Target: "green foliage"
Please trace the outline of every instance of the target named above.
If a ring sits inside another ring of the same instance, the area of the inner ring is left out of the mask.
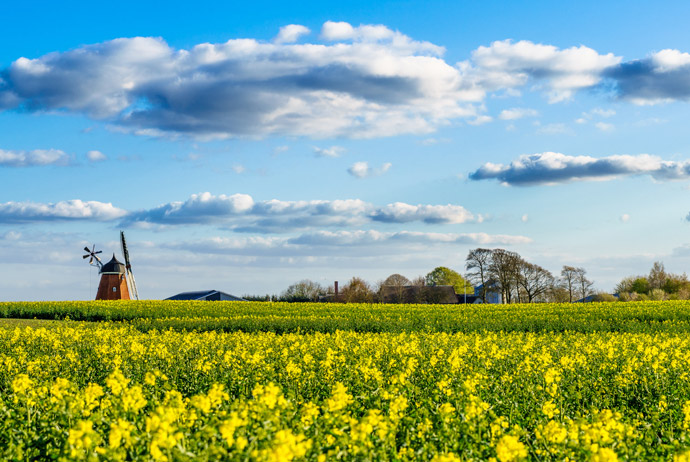
[[[442,266],[434,269],[425,276],[425,280],[426,284],[431,286],[438,285],[449,285],[454,287],[456,293],[462,294],[466,293],[470,294],[474,292],[474,288],[470,282],[465,280],[461,274],[451,269]]]

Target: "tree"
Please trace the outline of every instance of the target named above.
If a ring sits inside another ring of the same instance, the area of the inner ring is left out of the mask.
[[[371,303],[373,300],[373,294],[371,288],[367,282],[362,279],[354,276],[341,291],[341,298],[347,303]]]
[[[593,282],[589,280],[586,276],[586,271],[582,268],[577,268],[576,275],[576,281],[579,295],[583,302],[586,297],[593,294]]]
[[[517,281],[519,286],[524,292],[527,298],[527,303],[532,303],[539,297],[547,293],[554,285],[555,277],[547,270],[538,265],[527,262],[521,259],[518,268],[518,277]]]
[[[649,283],[649,290],[658,289],[663,289],[666,283],[668,276],[665,270],[663,262],[654,262],[653,266],[650,271],[649,275],[647,279]]]
[[[467,275],[472,282],[477,285],[482,287],[480,294],[483,303],[486,303],[486,298],[485,285],[488,281],[493,252],[491,249],[477,248],[469,252],[466,258],[466,268],[468,271]]]
[[[318,301],[320,295],[326,295],[326,289],[318,283],[308,279],[304,279],[289,286],[281,295],[282,300],[290,302],[303,302]]]
[[[456,293],[467,293],[468,290],[472,291],[472,285],[465,280],[465,278],[457,272],[446,267],[441,267],[436,268],[426,275],[425,279],[426,285],[432,286],[439,285],[448,285],[453,286]]]
[[[396,273],[391,275],[382,282],[379,289],[380,301],[383,301],[384,290],[387,295],[385,298],[395,303],[405,303],[405,287],[412,285],[411,281],[404,276]],[[392,299],[388,298],[392,296]]]
[[[566,265],[562,267],[561,274],[561,281],[563,282],[563,286],[568,292],[569,298],[569,302],[572,303],[576,290],[577,276],[578,268]]]
[[[503,249],[495,249],[492,253],[492,260],[489,269],[490,278],[494,279],[500,287],[504,297],[505,303],[511,303],[513,295],[517,290],[518,270],[522,258],[515,252],[507,251]]]

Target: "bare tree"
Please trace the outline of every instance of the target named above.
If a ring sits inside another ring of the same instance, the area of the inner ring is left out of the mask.
[[[405,287],[412,285],[411,281],[406,277],[396,273],[391,275],[382,282],[379,292],[381,300],[388,294],[392,295],[392,302],[397,303],[404,303]]]
[[[584,303],[585,298],[590,295],[594,293],[592,288],[594,283],[586,277],[586,270],[583,268],[577,268],[576,275],[576,282],[578,290],[578,294]]]
[[[291,285],[282,293],[280,298],[286,301],[295,302],[318,301],[320,295],[325,295],[326,289],[318,283],[307,279],[305,279]]]
[[[537,298],[546,294],[554,285],[555,278],[549,271],[538,265],[527,262],[521,259],[518,268],[518,283],[525,295],[528,303],[533,303]]]
[[[665,285],[668,278],[663,262],[658,262],[654,262],[653,266],[650,271],[648,278],[649,286],[650,290],[657,289],[663,289]]]
[[[519,266],[522,259],[516,252],[507,251],[503,249],[495,249],[492,253],[492,260],[489,269],[490,280],[492,278],[497,282],[500,287],[504,297],[505,303],[511,303],[514,292],[517,291],[518,271]]]
[[[493,252],[491,249],[487,249],[477,248],[469,252],[466,259],[466,268],[468,271],[467,275],[475,285],[481,285],[480,295],[483,303],[486,303],[486,297],[485,286],[489,278]]]
[[[373,294],[370,285],[364,280],[354,276],[342,290],[341,294],[343,300],[347,303],[371,303],[373,300]]]
[[[565,265],[561,271],[561,279],[563,283],[564,288],[568,291],[569,298],[569,302],[572,303],[573,301],[574,295],[577,289],[577,278],[578,268],[573,267]]]

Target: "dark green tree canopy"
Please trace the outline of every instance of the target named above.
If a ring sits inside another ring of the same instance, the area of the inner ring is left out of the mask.
[[[456,293],[473,293],[474,291],[472,284],[464,279],[460,273],[446,267],[440,266],[428,273],[425,278],[426,285],[434,286],[435,285],[449,285],[454,287]]]

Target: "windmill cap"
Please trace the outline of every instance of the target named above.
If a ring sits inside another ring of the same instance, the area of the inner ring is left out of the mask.
[[[117,260],[114,253],[112,259],[107,263],[102,266],[100,273],[106,273],[125,274],[125,265]]]

